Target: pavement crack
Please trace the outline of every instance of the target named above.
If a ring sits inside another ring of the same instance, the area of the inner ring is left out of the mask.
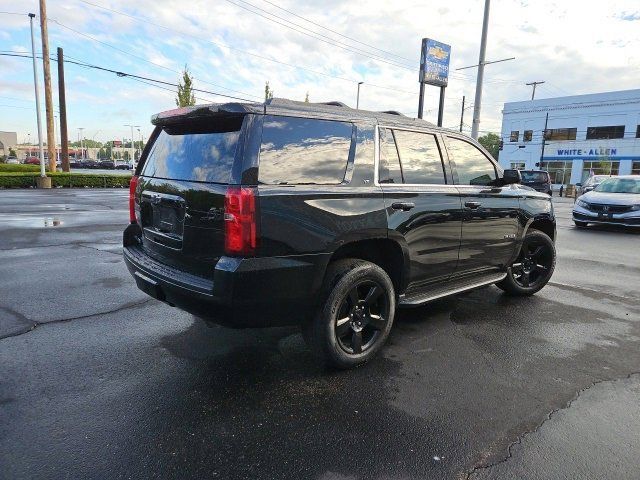
[[[139,307],[153,301],[153,298],[148,298],[144,300],[136,302],[129,302],[115,309],[79,316],[52,320],[44,322],[30,319],[19,313],[5,307],[0,307],[1,308],[10,312],[31,323],[32,325],[20,331],[5,335],[0,335],[0,340],[7,338],[19,336],[32,331],[36,329],[37,327],[45,325],[70,322],[70,321],[88,319],[99,316],[116,313],[129,309]]]
[[[526,431],[518,435],[517,439],[509,444],[507,448],[507,454],[505,458],[491,463],[487,465],[474,466],[470,471],[465,472],[457,478],[461,479],[468,480],[473,478],[477,473],[491,469],[496,466],[508,462],[513,456],[512,450],[515,445],[522,444],[523,439],[528,435],[535,433],[558,412],[570,408],[577,399],[586,391],[599,384],[629,379],[633,376],[640,375],[640,371],[636,371],[623,376],[614,378],[597,380],[585,387],[581,389],[564,405],[549,412],[546,416],[535,428]]]

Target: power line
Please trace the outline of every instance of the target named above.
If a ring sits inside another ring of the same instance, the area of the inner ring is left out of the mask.
[[[64,59],[65,63],[69,63],[81,66],[86,68],[90,68],[113,73],[120,77],[127,77],[144,80],[170,86],[177,87],[179,84],[156,79],[124,72],[108,68],[79,61],[75,61],[70,59]],[[215,92],[196,88],[192,88],[192,91],[210,94],[247,102],[255,103],[254,101],[249,99],[227,95],[219,92]],[[13,56],[17,57],[30,58],[30,55],[20,54],[0,54],[0,56]],[[55,61],[55,56],[50,58]]]
[[[339,41],[334,40],[322,34],[316,32],[308,33],[311,31],[296,23],[292,22],[243,0],[237,0],[242,3],[248,5],[257,11],[251,9],[245,6],[239,4],[232,0],[225,0],[225,1],[279,25],[333,46],[350,52],[359,54],[368,58],[397,67],[413,71],[414,68],[395,62],[387,60],[377,55],[368,53]],[[259,13],[258,11],[264,12],[268,15],[283,20],[287,23],[283,23]],[[304,29],[302,30],[286,24],[288,23],[295,26]]]
[[[133,15],[120,11],[93,3],[87,0],[77,0],[87,5],[114,13],[131,19],[169,31],[182,36],[210,44],[256,58],[295,69],[322,76],[356,84],[360,81],[353,79],[330,74],[312,69],[307,67],[285,62],[266,56],[247,51],[227,44],[200,37],[168,26],[157,23],[145,18]],[[396,87],[366,83],[366,85],[376,88],[384,89],[413,94],[416,93],[401,90]]]
[[[54,19],[50,19],[50,22],[53,22],[62,27],[79,35],[106,46],[122,53],[160,68],[176,73],[180,74],[181,72],[156,63],[122,49],[84,33],[66,25]],[[194,80],[197,80],[203,83],[209,84],[213,86],[251,97],[258,98],[262,98],[257,96],[243,92],[238,91],[200,79],[194,78]],[[227,96],[227,95],[218,94],[218,95]],[[228,96],[231,98],[236,98],[234,97]]]
[[[357,43],[370,48],[384,53],[390,56],[396,57],[411,62],[412,60],[406,58],[399,55],[395,54],[374,46],[361,41],[352,37],[348,36],[312,21],[304,17],[282,7],[268,0],[262,0],[265,2],[273,6],[278,9],[286,12],[311,24]]]

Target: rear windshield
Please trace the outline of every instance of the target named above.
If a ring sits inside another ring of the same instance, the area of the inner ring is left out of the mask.
[[[350,152],[354,127],[351,123],[301,118],[266,116],[264,121],[259,164],[259,182],[265,184],[339,184],[343,182]]]
[[[141,174],[145,176],[178,180],[223,183],[229,182],[231,172],[242,123],[242,117],[231,119],[202,121],[185,125],[163,127],[153,144],[147,158]]]
[[[531,172],[521,171],[521,175],[522,181],[527,182],[547,182],[548,178],[548,174],[545,172]]]

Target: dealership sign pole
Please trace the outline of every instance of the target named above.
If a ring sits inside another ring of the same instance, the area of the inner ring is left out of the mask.
[[[422,38],[420,70],[419,78],[420,86],[420,90],[418,112],[418,118],[423,118],[424,90],[426,84],[440,87],[440,92],[438,118],[438,126],[442,126],[445,94],[445,89],[448,84],[448,77],[451,46],[428,38]]]

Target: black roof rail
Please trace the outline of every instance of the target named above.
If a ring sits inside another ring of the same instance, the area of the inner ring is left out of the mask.
[[[407,116],[398,111],[392,110],[388,110],[386,111],[379,112],[382,113],[394,115],[401,116]]]
[[[327,105],[331,106],[335,106],[340,107],[349,108],[345,103],[338,101],[331,101],[327,102],[319,102],[319,104]]]

